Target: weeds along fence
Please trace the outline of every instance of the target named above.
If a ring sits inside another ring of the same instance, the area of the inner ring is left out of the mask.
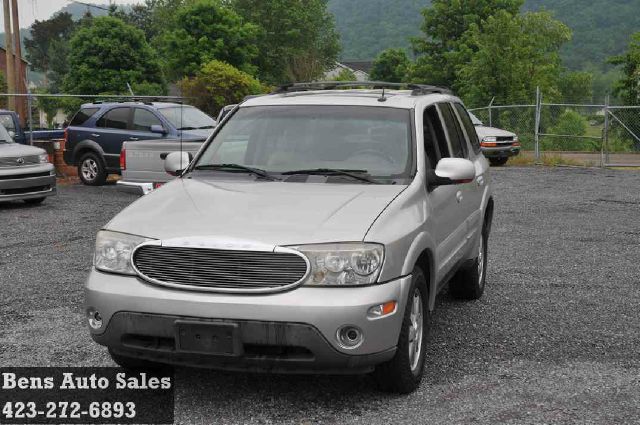
[[[541,161],[543,155],[560,155],[596,165],[622,167],[627,166],[640,167],[640,106],[610,106],[608,100],[601,104],[559,103],[546,103],[542,101],[542,95],[538,94],[535,103],[515,105],[493,105],[470,110],[486,125],[511,131],[518,134],[524,150],[533,151],[537,161]]]

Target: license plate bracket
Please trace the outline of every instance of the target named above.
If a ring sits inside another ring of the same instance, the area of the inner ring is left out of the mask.
[[[178,352],[228,356],[240,356],[244,350],[240,339],[239,330],[239,325],[236,323],[227,323],[221,322],[217,323],[207,322],[181,321],[175,321],[176,344],[176,348]]]

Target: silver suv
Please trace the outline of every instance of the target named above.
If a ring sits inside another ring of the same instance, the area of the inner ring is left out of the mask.
[[[182,152],[169,153],[164,164],[168,172],[181,176],[159,189],[139,199],[111,220],[97,235],[94,265],[86,284],[86,313],[92,339],[107,347],[115,362],[131,369],[163,363],[241,370],[374,373],[382,389],[405,393],[415,390],[421,380],[431,316],[437,293],[450,281],[450,292],[464,299],[478,299],[485,288],[487,245],[493,209],[488,163],[482,155],[475,129],[461,101],[445,90],[430,86],[371,83],[371,89],[346,89],[365,82],[291,84],[270,95],[250,99],[233,109],[192,160]]]

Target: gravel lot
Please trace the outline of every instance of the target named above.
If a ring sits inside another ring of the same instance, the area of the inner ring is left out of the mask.
[[[390,396],[376,391],[369,377],[275,376],[181,369],[177,370],[176,423],[340,423],[383,424],[416,423],[640,423],[640,174],[636,172],[589,169],[504,168],[494,170],[496,209],[490,247],[488,286],[483,300],[467,303],[455,301],[446,294],[439,295],[428,355],[426,377],[419,391],[409,396]],[[82,285],[91,263],[94,235],[111,217],[137,198],[117,191],[115,185],[96,188],[73,185],[60,188],[59,196],[46,201],[42,206],[29,207],[21,203],[0,205],[0,366],[113,366],[105,350],[93,343],[86,332],[82,311]]]

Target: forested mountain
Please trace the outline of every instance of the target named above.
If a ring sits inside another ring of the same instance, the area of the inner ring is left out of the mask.
[[[524,10],[546,9],[553,12],[557,18],[567,24],[574,32],[573,39],[563,50],[563,55],[566,65],[573,69],[583,69],[591,67],[602,68],[607,58],[623,52],[632,33],[640,30],[640,0],[526,0]],[[342,36],[343,50],[342,59],[368,60],[373,58],[381,51],[390,47],[409,47],[409,37],[419,35],[422,18],[420,10],[429,4],[429,0],[329,0],[329,7],[335,16],[338,29]]]

